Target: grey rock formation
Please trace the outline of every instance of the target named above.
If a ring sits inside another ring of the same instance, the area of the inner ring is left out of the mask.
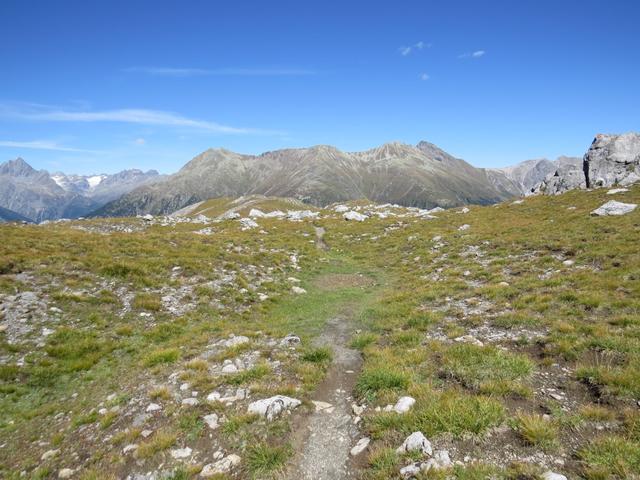
[[[10,210],[32,221],[39,222],[45,220],[84,216],[108,202],[141,185],[147,184],[162,177],[155,171],[143,172],[136,170],[129,170],[113,175],[97,175],[91,176],[69,175],[58,173],[51,175],[45,170],[37,171],[21,158],[0,164],[0,207]]]
[[[586,188],[585,176],[582,167],[582,162],[578,159],[572,159],[575,161],[566,161],[559,164],[553,173],[549,175],[537,186],[533,190],[534,193],[539,193],[551,195],[555,195],[563,193],[569,190]]]
[[[527,160],[512,166],[507,167],[500,169],[488,169],[487,174],[496,188],[501,188],[516,195],[529,195],[533,193],[539,185],[549,177],[555,176],[556,172],[573,171],[573,169],[580,170],[582,162],[580,158],[562,156],[553,161],[546,159],[539,159]]]
[[[584,157],[583,167],[587,188],[607,187],[615,185],[629,185],[640,180],[640,133],[627,133],[619,135],[598,134]]]
[[[607,202],[595,210],[591,212],[591,216],[617,216],[624,215],[633,211],[637,208],[637,204],[630,204],[616,201],[612,200]]]
[[[396,142],[362,152],[347,153],[330,146],[318,146],[307,148],[278,150],[256,156],[239,154],[224,149],[208,150],[187,163],[180,171],[160,182],[137,189],[96,212],[100,216],[121,216],[150,213],[156,214],[169,213],[196,202],[217,197],[237,197],[255,194],[283,197],[292,197],[321,207],[336,202],[365,198],[378,203],[395,203],[407,206],[428,207],[442,206],[449,207],[471,203],[486,204],[497,202],[510,197],[510,193],[498,191],[489,180],[486,172],[448,154],[430,143],[420,142],[416,147]]]
[[[627,133],[619,135],[607,134],[597,134],[589,149],[579,164],[569,161],[562,163],[552,175],[547,176],[543,182],[535,189],[535,193],[552,194],[559,194],[572,189],[608,187],[616,185],[630,185],[640,180],[640,133]]]

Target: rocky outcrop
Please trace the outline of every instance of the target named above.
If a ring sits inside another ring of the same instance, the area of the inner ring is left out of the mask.
[[[535,193],[549,194],[553,195],[576,189],[607,187],[618,185],[630,185],[640,180],[640,133],[626,133],[621,135],[605,134],[598,134],[595,138],[580,164],[572,162],[566,162],[558,166],[554,173],[549,175],[534,189]]]
[[[601,134],[597,135],[588,151],[584,157],[583,169],[587,188],[609,187],[615,185],[630,185],[640,180],[640,133],[626,133],[621,135],[615,135]]]

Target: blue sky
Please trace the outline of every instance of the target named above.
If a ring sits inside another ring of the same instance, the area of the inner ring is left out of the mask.
[[[394,139],[413,144],[426,139],[477,166],[503,166],[530,158],[584,154],[595,133],[640,131],[640,2],[630,1],[356,1],[226,2],[204,1],[65,1],[3,0],[0,6],[0,162],[20,155],[35,167],[77,173],[113,172],[130,167],[173,172],[205,148],[220,146],[245,153],[329,143],[347,151],[364,150]]]

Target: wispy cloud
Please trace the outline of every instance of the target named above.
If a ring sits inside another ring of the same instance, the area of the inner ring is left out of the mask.
[[[141,73],[154,76],[177,77],[212,76],[301,76],[316,75],[315,71],[307,69],[293,68],[226,68],[212,69],[190,68],[159,67],[149,66],[136,66],[123,69],[125,72],[134,73]]]
[[[64,122],[108,122],[180,127],[201,130],[219,134],[250,134],[277,135],[282,133],[277,131],[235,127],[204,120],[190,118],[176,113],[167,111],[132,108],[98,111],[64,109],[59,107],[51,107],[44,105],[22,104],[0,104],[0,117],[22,120],[33,121]]]
[[[25,141],[4,141],[0,140],[0,147],[45,150],[67,152],[94,153],[103,153],[99,151],[75,148],[62,145],[55,142],[43,140]]]
[[[408,46],[403,46],[398,49],[401,55],[403,56],[407,56],[412,53],[412,52],[417,50],[421,50],[425,48],[429,48],[433,45],[430,43],[426,43],[422,41],[420,41],[415,44]]]
[[[422,73],[421,75],[420,73],[420,78],[422,81],[426,81],[430,79],[430,76],[426,73]]]
[[[482,50],[478,50],[470,53],[465,53],[458,56],[458,58],[478,58],[483,57],[486,53],[486,51]]]

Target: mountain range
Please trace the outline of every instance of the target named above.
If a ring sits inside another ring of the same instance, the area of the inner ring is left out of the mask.
[[[159,180],[163,177],[154,170],[143,172],[139,170],[127,170],[111,175],[100,175],[86,176],[57,173],[51,174],[45,170],[36,170],[21,158],[0,164],[0,207],[29,220],[37,222],[60,218],[75,218],[87,215],[107,203],[140,186]]]
[[[449,207],[466,204],[491,204],[519,194],[519,189],[507,179],[501,185],[492,182],[486,170],[476,168],[463,160],[454,157],[431,143],[421,142],[414,146],[396,142],[361,152],[344,152],[334,147],[324,145],[307,148],[277,150],[257,155],[245,155],[222,149],[210,149],[197,156],[175,174],[153,184],[138,188],[98,210],[95,214],[103,216],[116,216],[169,213],[193,203],[215,197],[237,197],[254,194],[295,198],[320,207],[335,202],[366,198],[372,201],[422,207]]]
[[[414,146],[394,141],[363,152],[345,152],[328,145],[271,151],[258,155],[246,155],[223,149],[210,149],[195,157],[174,174],[166,176],[154,171],[127,170],[111,175],[70,175],[33,169],[21,158],[0,164],[0,207],[8,210],[0,218],[20,216],[33,221],[84,216],[126,216],[142,214],[167,214],[197,202],[220,197],[236,198],[252,194],[292,198],[317,206],[358,199],[426,208],[495,203],[509,198],[538,193],[554,194],[574,188],[587,188],[591,175],[591,186],[607,186],[640,178],[640,134],[630,133],[619,135],[598,135],[584,158],[562,156],[555,160],[541,159],[527,160],[516,165],[499,169],[479,169],[424,140]]]

